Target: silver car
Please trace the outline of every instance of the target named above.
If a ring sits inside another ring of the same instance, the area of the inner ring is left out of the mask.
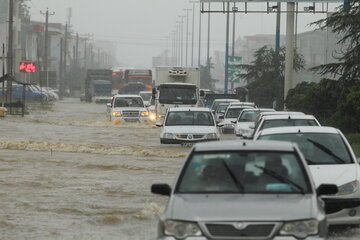
[[[169,200],[164,212],[160,217],[158,228],[158,240],[173,240],[184,239],[188,240],[229,239],[235,240],[239,239],[288,239],[304,239],[308,240],[325,239],[327,234],[327,223],[324,211],[324,203],[319,197],[320,195],[337,193],[337,186],[329,184],[320,185],[316,190],[307,165],[296,144],[285,142],[260,141],[256,142],[240,141],[225,141],[221,142],[196,144],[192,149],[181,171],[173,188],[166,184],[154,184],[151,189],[153,193],[169,196]]]

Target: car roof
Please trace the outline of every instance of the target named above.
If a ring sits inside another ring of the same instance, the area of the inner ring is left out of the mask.
[[[152,91],[140,91],[139,94],[142,93],[152,93]]]
[[[253,107],[254,106],[244,105],[231,105],[227,108],[230,109],[257,109]]]
[[[299,115],[293,114],[295,115],[288,114],[290,115],[271,115],[263,116],[264,121],[265,120],[269,120],[284,119],[314,119],[316,118],[312,115]]]
[[[220,102],[218,101],[229,102],[238,102],[241,100],[235,99],[215,99],[214,102]]]
[[[117,94],[113,97],[131,97],[142,98],[138,95],[134,94]]]
[[[211,151],[247,151],[251,150],[260,151],[294,151],[295,143],[282,141],[270,141],[260,140],[256,141],[240,140],[229,140],[225,141],[219,141],[213,142],[199,143],[194,146],[194,152]]]
[[[172,107],[174,108],[169,108],[168,111],[177,112],[178,110],[178,112],[182,111],[180,112],[187,111],[197,111],[210,112],[212,111],[208,108],[202,107]]]
[[[251,106],[255,106],[255,103],[251,102],[234,102],[230,104],[233,105],[244,105]]]
[[[263,115],[288,115],[305,115],[305,113],[301,112],[285,111],[272,111],[270,112],[265,112],[260,114]]]
[[[279,127],[269,128],[261,130],[260,134],[258,135],[270,135],[274,134],[293,133],[321,133],[338,134],[339,130],[335,128],[331,127],[313,126],[291,126],[289,127]]]
[[[196,84],[191,83],[184,83],[174,82],[172,83],[163,83],[159,84],[159,86],[164,85],[185,85],[192,86]]]
[[[247,108],[242,111],[254,111],[261,112],[265,111],[274,112],[275,110],[274,109],[266,108]]]

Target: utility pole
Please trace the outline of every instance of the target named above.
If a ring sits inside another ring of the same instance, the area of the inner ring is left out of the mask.
[[[197,2],[193,1],[191,1],[189,2],[193,4],[192,13],[193,11],[192,22],[192,35],[191,52],[191,66],[194,66],[194,36],[195,20],[195,3]]]
[[[208,11],[209,9],[208,18],[208,29],[207,44],[207,54],[206,63],[207,67],[210,67],[210,6],[211,6],[209,1],[208,6]]]
[[[295,13],[294,15],[295,7],[295,3],[293,2],[288,2],[287,5],[287,14],[286,35],[286,49],[285,68],[285,72],[284,93],[284,99],[285,101],[288,91],[292,88],[293,82],[293,71],[294,49],[294,23]]]
[[[63,66],[64,86],[65,88],[65,82],[67,79],[66,70],[67,72],[67,58],[68,42],[68,24],[65,24],[65,29],[64,46],[64,52],[63,56],[64,60],[63,61]]]
[[[276,102],[276,106],[273,107],[277,109],[281,108],[283,100],[283,93],[284,85],[282,80],[281,77],[279,65],[280,65],[279,61],[280,57],[280,34],[281,14],[281,2],[277,3],[276,27],[275,52],[275,67],[276,77],[277,81],[276,82],[279,90],[277,92]]]
[[[79,61],[79,35],[77,32],[76,36],[76,40],[75,53],[75,67],[78,68],[79,64],[78,65]]]
[[[13,73],[13,27],[13,11],[14,9],[13,0],[9,0],[9,19],[8,38],[8,43],[7,62],[7,74],[12,75]],[[12,100],[12,81],[7,81],[7,94],[6,98],[7,100],[9,96],[10,102],[11,104]],[[12,110],[12,109],[10,106],[10,115]]]
[[[55,14],[55,12],[49,13],[48,7],[45,13],[41,11],[39,12],[44,15],[45,15],[45,32],[44,49],[44,67],[46,79],[46,86],[47,88],[49,84],[48,77],[48,70],[49,65],[48,60],[48,49],[49,39],[48,28],[49,14],[50,16]]]
[[[233,58],[235,55],[235,29],[236,21],[235,23],[236,18],[236,14],[237,8],[236,9],[236,4],[234,1],[233,6],[233,10],[232,8],[233,14],[233,23],[232,40],[232,54],[231,54]],[[232,79],[231,84],[231,89],[234,89],[234,79]]]
[[[189,32],[189,11],[192,11],[192,9],[184,9],[185,12],[186,10],[186,46],[185,61],[185,66],[188,66],[188,44],[189,40],[188,42]]]
[[[292,3],[288,2],[287,5],[287,14],[286,35],[286,48],[285,67],[285,71],[284,92],[284,99],[285,101],[288,91],[292,88],[293,82],[293,70],[294,48],[294,29],[295,13],[294,15],[295,9],[295,3]]]
[[[225,55],[225,71],[224,88],[224,93],[227,94],[228,92],[228,77],[229,79],[228,70],[229,52],[229,28],[230,14],[229,12],[230,8],[230,4],[231,3],[227,2],[227,6],[226,21],[226,38]]]
[[[5,74],[5,45],[3,42],[2,47],[2,75],[4,78]],[[2,84],[2,107],[4,107],[5,103],[5,81],[3,81]]]
[[[201,24],[202,17],[201,8],[201,4],[199,1],[199,39],[198,54],[198,65],[200,68],[201,62],[200,58],[201,60],[201,26],[202,22]]]
[[[59,70],[59,79],[60,77],[59,87],[60,99],[62,99],[64,95],[64,73],[63,75],[64,67],[64,38],[62,37],[60,41],[60,53]]]

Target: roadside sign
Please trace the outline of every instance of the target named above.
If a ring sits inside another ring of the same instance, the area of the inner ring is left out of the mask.
[[[229,64],[228,65],[228,70],[229,80],[233,82],[240,82],[240,77],[239,79],[238,74],[242,73],[241,72],[241,70],[240,66],[242,63],[242,57],[240,56],[229,56],[228,59]]]

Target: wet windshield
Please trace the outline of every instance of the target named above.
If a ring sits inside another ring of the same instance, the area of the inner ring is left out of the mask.
[[[226,118],[238,118],[240,113],[244,108],[230,108],[226,113],[225,119]]]
[[[239,117],[239,122],[255,122],[255,121],[259,115],[260,113],[260,111],[243,111]]]
[[[214,123],[213,118],[210,112],[204,112],[198,111],[200,112],[190,111],[186,111],[182,112],[178,111],[173,111],[175,112],[169,112],[167,116],[165,125],[167,126],[186,125],[195,125],[210,126],[214,126]]]
[[[314,133],[288,133],[284,134],[277,134],[261,136],[259,139],[266,140],[272,140],[289,141],[297,143],[300,149],[304,155],[309,164],[337,164],[352,163],[353,161],[345,144],[340,135],[336,134]]]
[[[213,153],[210,152],[206,153],[195,153],[189,160],[185,168],[177,185],[177,193],[304,193],[310,191],[309,180],[300,160],[294,153],[270,152],[233,152]]]
[[[196,87],[192,87],[188,86],[185,87],[181,86],[161,86],[160,89],[159,102],[165,104],[171,104],[175,103],[182,104],[196,104],[197,102],[197,96]]]
[[[142,99],[139,97],[118,97],[120,98],[116,98],[114,102],[114,107],[144,107],[144,105]]]
[[[145,101],[150,101],[152,96],[152,93],[150,92],[148,93],[140,93],[140,95],[143,99]]]

